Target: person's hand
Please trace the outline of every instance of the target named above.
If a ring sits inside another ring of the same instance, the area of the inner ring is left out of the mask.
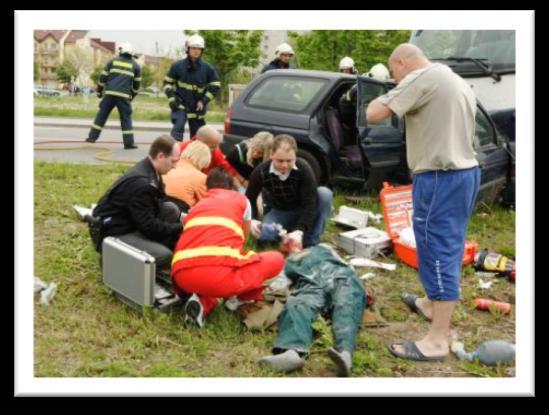
[[[202,112],[204,108],[204,103],[202,101],[198,101],[196,105],[196,108],[197,112]]]
[[[103,97],[103,93],[98,91],[97,92],[96,94],[98,98],[102,98]]]
[[[303,235],[303,231],[299,230],[295,230],[284,237],[283,245],[286,251],[290,253],[293,252],[300,252],[303,248],[302,243]]]
[[[251,233],[254,238],[257,239],[260,237],[261,233],[262,222],[254,219],[251,220],[250,231]]]
[[[170,109],[174,112],[179,110],[178,105],[179,107],[179,103],[177,99],[176,99],[169,101],[169,105]]]

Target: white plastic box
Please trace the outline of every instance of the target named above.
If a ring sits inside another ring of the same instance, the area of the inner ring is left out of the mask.
[[[376,228],[370,227],[339,233],[338,245],[348,253],[354,255],[369,258],[377,257],[381,252],[389,252],[392,248],[392,243],[391,239],[387,233]]]

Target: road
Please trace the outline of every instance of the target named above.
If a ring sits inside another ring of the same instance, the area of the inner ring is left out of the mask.
[[[166,123],[165,127],[158,123],[152,123],[142,129],[134,129],[135,142],[140,148],[133,150],[123,150],[122,137],[120,129],[104,129],[98,141],[92,145],[84,141],[88,134],[90,128],[68,121],[65,126],[57,125],[47,126],[35,122],[34,131],[34,159],[54,162],[73,163],[108,164],[114,162],[121,162],[130,163],[139,161],[147,155],[149,144],[157,137],[163,134],[169,134],[171,125]],[[187,130],[184,139],[188,139],[189,135]]]

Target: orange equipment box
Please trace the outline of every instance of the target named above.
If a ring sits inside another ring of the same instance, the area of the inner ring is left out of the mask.
[[[401,243],[399,239],[399,234],[402,229],[412,227],[412,214],[413,210],[412,193],[412,185],[394,187],[384,181],[383,188],[380,193],[380,198],[382,206],[382,211],[387,232],[392,240],[394,247],[395,254],[405,263],[414,268],[418,269],[418,261],[416,248]],[[478,249],[478,243],[475,241],[466,241],[463,260],[464,265],[471,264],[474,260],[475,255]]]

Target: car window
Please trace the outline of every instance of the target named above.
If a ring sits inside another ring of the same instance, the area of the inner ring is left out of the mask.
[[[493,128],[489,120],[485,114],[481,110],[477,108],[475,119],[476,123],[475,128],[475,138],[476,144],[480,147],[495,143],[495,133]]]
[[[295,112],[301,112],[312,102],[321,89],[326,84],[326,80],[289,77],[275,77],[268,79],[252,92],[247,101],[248,106],[253,106]]]

